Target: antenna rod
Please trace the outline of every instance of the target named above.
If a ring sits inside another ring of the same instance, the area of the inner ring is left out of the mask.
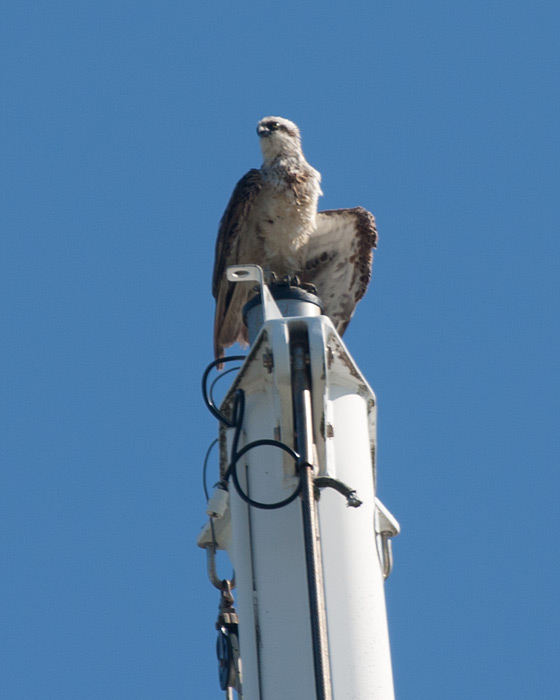
[[[295,437],[295,447],[300,456],[299,468],[302,487],[301,496],[309,599],[316,689],[317,693],[317,700],[328,700],[332,697],[326,628],[325,607],[320,547],[313,477],[313,436],[308,369],[306,359],[308,352],[307,344],[302,340],[292,344],[292,379]]]

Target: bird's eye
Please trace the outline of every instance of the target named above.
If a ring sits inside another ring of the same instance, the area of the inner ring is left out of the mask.
[[[278,130],[280,127],[280,123],[278,122],[270,122],[269,125],[269,129],[273,131]]]

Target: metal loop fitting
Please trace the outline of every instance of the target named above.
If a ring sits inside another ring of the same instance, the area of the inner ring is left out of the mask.
[[[217,573],[216,564],[216,545],[214,540],[214,544],[209,544],[205,547],[207,559],[207,571],[209,579],[213,586],[222,592],[227,585],[231,591],[236,586],[235,576],[235,572],[231,579],[220,579]]]

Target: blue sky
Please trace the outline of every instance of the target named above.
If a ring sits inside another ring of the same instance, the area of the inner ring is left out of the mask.
[[[559,163],[558,35],[560,10],[554,2],[369,2],[323,3],[213,2],[23,2],[7,2],[0,28],[2,95],[0,114],[2,370],[1,506],[0,695],[12,700],[220,698],[214,649],[217,596],[206,579],[204,554],[194,544],[204,520],[201,462],[217,428],[202,404],[198,381],[212,354],[213,303],[210,284],[217,224],[237,179],[260,161],[255,124],[265,114],[286,116],[300,125],[306,157],[323,175],[322,209],[362,205],[376,214],[380,235],[372,283],[344,338],[377,395],[379,407],[379,495],[401,523],[402,533],[394,543],[395,569],[386,586],[396,691],[399,700],[549,698],[558,693],[559,363],[558,219]]]

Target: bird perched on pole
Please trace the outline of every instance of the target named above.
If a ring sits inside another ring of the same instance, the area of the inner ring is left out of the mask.
[[[337,331],[342,334],[350,321],[357,303],[365,293],[370,279],[373,256],[372,250],[377,245],[377,231],[373,215],[362,207],[317,212],[321,175],[306,160],[302,151],[299,128],[292,122],[280,117],[267,117],[258,122],[257,131],[263,156],[262,168],[250,170],[237,184],[221,220],[217,239],[212,291],[216,301],[214,333],[214,349],[216,358],[222,356],[224,348],[237,342],[248,343],[247,329],[242,318],[242,308],[253,293],[249,285],[232,283],[227,280],[225,272],[229,265],[257,263],[269,274],[273,272],[278,279],[297,276],[302,283],[314,285],[323,304],[325,314],[331,318]]]

